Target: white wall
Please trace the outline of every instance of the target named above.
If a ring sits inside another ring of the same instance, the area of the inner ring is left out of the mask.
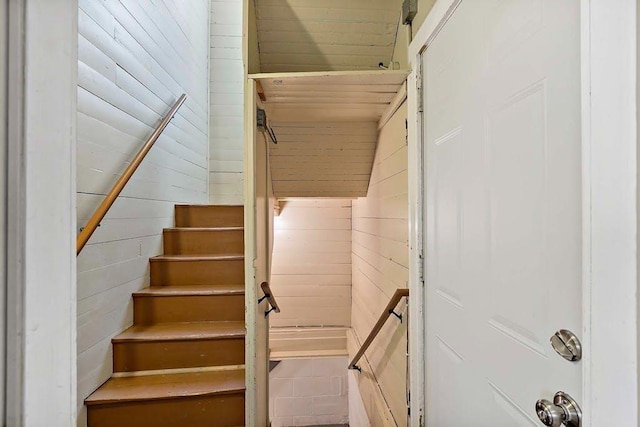
[[[388,63],[391,58],[401,0],[302,1],[298,0],[257,0],[257,9],[261,64],[264,72],[291,72],[377,69],[380,62]]]
[[[357,378],[360,373],[354,370],[350,370],[347,375],[348,383],[349,411],[349,421],[351,426],[366,427],[370,427],[370,422],[368,417],[367,410],[358,386]]]
[[[348,361],[346,357],[328,358],[291,359],[282,361],[270,374],[270,416],[273,427],[304,426],[345,424],[349,423],[349,406],[347,372]],[[350,424],[356,427],[366,427],[359,424]]]
[[[210,76],[210,191],[209,202],[215,204],[243,204],[243,157],[244,135],[244,78],[243,55],[243,1],[235,0],[211,0],[211,50]]]
[[[132,292],[148,286],[148,258],[162,252],[161,229],[173,225],[173,206],[177,203],[206,203],[208,194],[209,112],[208,92],[209,0],[131,0],[123,1],[79,0],[78,79],[77,215],[79,225],[83,225],[145,139],[181,93],[186,92],[188,99],[156,144],[78,259],[78,403],[83,412],[82,400],[109,377],[111,372],[111,338],[132,323]],[[82,413],[79,424],[84,422]]]
[[[278,144],[270,143],[270,159],[273,175],[273,186],[276,197],[285,198],[324,198],[333,197],[352,198],[366,195],[369,177],[376,148],[377,130],[377,122],[343,122],[319,121],[307,123],[278,121],[270,124],[278,139]],[[328,109],[336,108],[327,104],[319,104],[313,107],[293,103],[288,105],[295,110],[309,108],[317,113],[324,107]],[[290,93],[281,95],[268,95],[286,98],[293,95]],[[319,85],[318,91],[325,90]],[[345,98],[345,103],[351,102]]]
[[[400,69],[409,69],[408,52],[408,47],[411,40],[425,20],[435,3],[435,0],[418,0],[418,13],[414,19],[411,29],[411,36],[409,33],[409,29],[407,26],[400,24],[398,30],[395,47],[392,60],[400,63]]]
[[[270,327],[327,326],[349,326],[351,314],[351,200],[344,199],[290,199],[280,202],[280,215],[274,218],[274,241],[271,286],[281,309],[281,313],[271,315],[270,320]]]
[[[23,179],[17,185],[23,192],[24,199],[14,200],[23,216],[13,224],[23,239],[17,246],[24,244],[23,263],[24,281],[22,289],[24,306],[22,339],[23,343],[23,377],[22,404],[22,420],[10,420],[6,425],[43,426],[68,426],[75,422],[76,355],[75,302],[76,293],[74,243],[75,216],[71,215],[75,206],[74,153],[75,141],[76,29],[77,9],[75,0],[35,0],[24,2],[12,2],[14,9],[25,5],[24,52],[24,128],[23,157],[12,157],[12,168],[22,161]],[[13,148],[22,142],[14,139],[11,143]]]
[[[363,343],[395,291],[399,288],[406,288],[408,279],[408,199],[407,154],[405,120],[407,116],[407,108],[405,103],[380,132],[374,165],[367,197],[353,201],[353,281],[352,330],[359,343]],[[380,414],[380,408],[376,401],[385,401],[398,425],[406,425],[406,382],[407,322],[400,323],[395,317],[391,316],[366,354],[366,360],[361,364],[364,374],[358,376],[358,381],[370,419],[376,424],[375,420],[387,418],[387,414]],[[405,303],[401,302],[396,311],[406,313]],[[380,391],[384,396],[383,400],[370,395]],[[349,348],[351,357],[357,347],[350,343]]]

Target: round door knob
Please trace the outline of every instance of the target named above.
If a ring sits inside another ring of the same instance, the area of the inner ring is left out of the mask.
[[[560,407],[549,401],[545,399],[537,400],[536,407],[536,412],[540,420],[544,425],[552,427],[561,427],[563,422],[564,415],[564,411]]]
[[[537,400],[535,409],[539,419],[544,425],[552,427],[559,427],[563,426],[570,427],[581,427],[581,410],[573,398],[560,390],[554,397],[554,402],[545,399]]]

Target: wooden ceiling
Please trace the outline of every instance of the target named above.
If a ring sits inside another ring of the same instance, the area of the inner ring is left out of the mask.
[[[258,35],[261,69],[264,72],[363,70],[377,69],[380,62],[386,65],[391,61],[397,33],[402,1],[398,0],[254,0],[256,5]]]
[[[376,146],[379,121],[392,105],[403,85],[407,75],[407,71],[362,71],[358,72],[348,72],[260,74],[251,76],[261,83],[264,100],[262,106],[266,109],[269,122],[277,137],[278,144],[268,144],[274,192],[276,197],[366,197]]]

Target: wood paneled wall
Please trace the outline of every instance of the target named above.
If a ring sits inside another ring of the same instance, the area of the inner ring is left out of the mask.
[[[321,123],[277,123],[272,126],[278,138],[278,144],[271,145],[270,156],[274,185],[274,192],[277,197],[356,197],[366,194],[376,145],[377,128],[375,122],[356,122],[334,123],[319,122]]]
[[[326,0],[322,1],[308,0],[257,0],[257,11],[261,66],[264,72],[289,72],[377,69],[380,62],[388,63],[391,58],[396,36],[401,5],[401,0]]]
[[[156,144],[78,259],[78,394],[80,409],[79,425],[84,424],[83,399],[110,376],[111,370],[111,338],[132,323],[131,293],[148,285],[148,258],[161,252],[161,230],[173,225],[173,204],[178,203],[207,203],[209,138],[208,110],[209,0],[129,0],[125,1],[79,0],[77,152],[77,214],[79,227],[84,224],[155,126],[181,93],[187,93],[188,99]]]
[[[399,26],[392,60],[400,64],[400,69],[410,69],[408,58],[408,49],[410,42],[417,33],[419,29],[426,19],[436,0],[418,0],[418,13],[414,19],[411,30],[412,32],[412,37],[410,38],[407,26],[403,25]]]
[[[274,232],[274,246],[272,270],[272,289],[281,308],[281,313],[270,315],[271,327],[342,326],[349,326],[351,317],[351,200],[335,199],[290,199],[280,202],[281,210],[280,215],[275,217]]]
[[[243,151],[245,130],[244,117],[244,78],[245,72],[243,64],[243,0],[211,0],[210,69],[210,160],[209,164],[210,178],[209,202],[213,204],[243,204]]]
[[[405,103],[380,132],[376,154],[367,197],[353,201],[353,283],[352,330],[355,336],[356,344],[364,341],[396,289],[407,287],[408,275],[408,196],[406,128],[407,107]],[[372,382],[377,381],[397,425],[406,425],[406,382],[407,324],[391,317],[366,354],[366,363],[362,363],[363,374],[357,376],[363,396],[369,396],[371,389],[377,388]],[[371,420],[384,419],[384,414],[379,414],[379,406],[371,403],[375,400],[367,398],[365,404]],[[406,314],[406,304],[401,301],[397,311]],[[357,345],[349,345],[351,356],[357,349]]]

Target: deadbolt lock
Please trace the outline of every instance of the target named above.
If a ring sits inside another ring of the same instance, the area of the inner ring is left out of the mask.
[[[543,399],[537,401],[535,409],[539,419],[544,425],[552,427],[559,427],[563,426],[570,427],[581,427],[581,409],[572,397],[562,391],[558,391],[554,397],[553,402]]]
[[[569,361],[575,362],[581,360],[582,352],[581,344],[577,336],[572,332],[565,329],[561,329],[554,334],[550,339],[551,344],[553,348],[560,356]]]

